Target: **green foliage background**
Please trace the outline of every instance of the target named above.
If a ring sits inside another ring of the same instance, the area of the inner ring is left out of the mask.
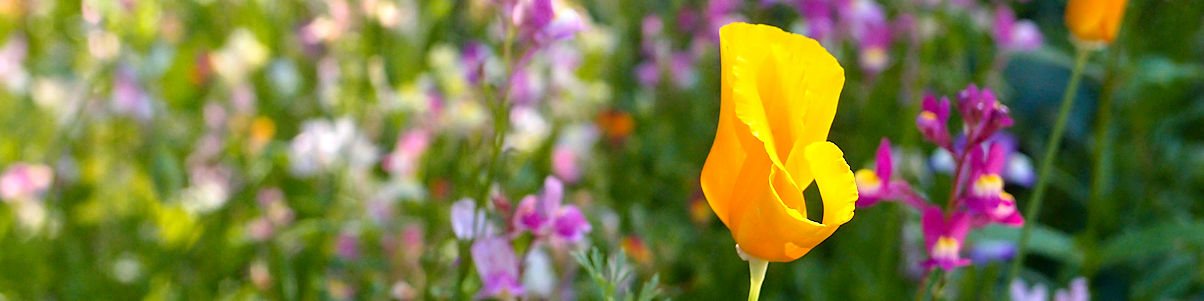
[[[159,103],[149,123],[105,114],[103,102],[58,112],[38,105],[35,95],[0,92],[0,167],[19,161],[74,165],[74,181],[58,180],[44,198],[54,229],[32,235],[20,229],[11,206],[0,206],[0,293],[9,299],[331,299],[330,278],[348,283],[365,299],[388,298],[393,275],[414,271],[391,265],[391,255],[368,247],[359,261],[335,258],[333,244],[346,221],[364,219],[359,183],[335,173],[306,179],[289,176],[288,144],[305,119],[350,116],[385,151],[415,116],[377,111],[381,103],[370,82],[369,60],[380,58],[389,87],[403,87],[433,67],[427,56],[433,48],[486,39],[491,16],[474,1],[416,1],[411,35],[367,21],[321,51],[336,57],[343,70],[335,107],[318,103],[316,60],[298,40],[298,28],[327,9],[320,1],[97,1],[103,29],[121,40],[117,59],[99,60],[92,55],[79,1],[6,1],[1,4],[48,9],[0,18],[0,41],[18,35],[28,39],[29,57],[23,65],[37,78],[57,78],[74,84],[61,92],[87,99],[107,99],[119,68],[132,68]],[[1131,1],[1117,43],[1091,57],[1040,218],[1023,278],[1060,288],[1077,275],[1088,277],[1095,297],[1101,300],[1204,299],[1204,79],[1204,1]],[[639,60],[639,21],[652,13],[670,20],[679,9],[705,7],[701,1],[617,1],[578,2],[594,23],[612,33],[615,44],[609,53],[587,53],[577,76],[607,84],[611,91],[602,106],[632,113],[636,130],[623,143],[598,142],[585,178],[570,189],[589,196],[591,208],[608,208],[617,215],[619,236],[638,236],[647,245],[652,261],[634,266],[641,281],[658,274],[664,294],[679,300],[738,300],[747,294],[747,265],[736,256],[728,230],[714,218],[700,223],[690,219],[690,201],[701,199],[697,178],[713,138],[719,100],[718,54],[712,50],[698,60],[698,84],[690,89],[639,86],[632,71]],[[926,156],[934,148],[922,142],[913,124],[922,90],[950,96],[973,82],[996,89],[1012,110],[1022,153],[1041,154],[1069,73],[1072,51],[1062,19],[1065,1],[1033,1],[1012,5],[1020,17],[1035,20],[1047,40],[1042,50],[1016,55],[999,73],[990,69],[997,51],[988,33],[973,28],[971,16],[945,12],[932,13],[946,33],[922,44],[912,59],[901,45],[891,49],[893,64],[873,78],[856,68],[856,46],[843,45],[830,49],[845,66],[848,77],[830,139],[841,146],[853,168],[868,167],[880,137],[888,137],[906,150]],[[269,49],[270,62],[289,61],[299,73],[299,89],[289,94],[273,86],[266,67],[248,76],[261,115],[274,120],[277,134],[261,154],[248,153],[234,130],[220,154],[222,164],[234,167],[242,184],[218,212],[195,216],[172,203],[189,184],[186,158],[202,143],[204,103],[228,98],[233,86],[215,81],[195,82],[199,56],[220,48],[236,28],[245,28]],[[917,233],[918,213],[894,203],[858,210],[854,219],[800,261],[770,265],[763,300],[895,300],[914,296],[917,281],[905,274],[905,232]],[[361,246],[380,244],[380,235],[410,224],[425,228],[420,270],[426,280],[421,297],[447,299],[454,282],[455,249],[447,215],[448,204],[477,190],[477,171],[486,156],[478,132],[463,138],[438,136],[422,164],[422,183],[428,187],[449,184],[449,193],[402,204],[396,209],[403,223],[362,227]],[[258,187],[281,187],[297,221],[279,232],[279,241],[258,244],[242,239],[246,221],[255,216]],[[505,155],[498,183],[512,200],[535,191],[549,170],[549,141],[534,153]],[[949,286],[957,300],[993,300],[1006,298],[1005,262],[959,269]],[[789,28],[799,17],[792,9],[744,4],[749,21]],[[247,267],[257,260],[265,261],[275,281],[264,290],[251,285]],[[141,264],[139,278],[126,283],[113,278],[114,263],[131,257]],[[985,239],[1015,239],[1016,229],[990,227],[971,236],[970,243]],[[594,232],[592,243],[610,254],[621,249],[617,237]],[[920,180],[926,192],[949,191],[947,175]],[[891,16],[912,10],[909,1],[881,1]],[[1031,191],[1009,186],[1023,209]],[[693,38],[668,28],[677,49]],[[574,280],[578,287],[592,287],[592,279],[581,275]],[[598,226],[604,218],[587,209],[587,217]],[[1107,124],[1096,117],[1107,108],[1113,117]],[[921,71],[908,79],[910,65]],[[372,176],[387,177],[377,166]]]

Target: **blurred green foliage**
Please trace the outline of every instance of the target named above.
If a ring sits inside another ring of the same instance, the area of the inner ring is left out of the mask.
[[[15,205],[0,206],[0,294],[8,299],[329,299],[349,286],[357,299],[384,299],[394,295],[396,279],[408,279],[422,299],[446,299],[452,295],[457,252],[447,216],[448,204],[479,191],[484,131],[437,135],[421,163],[419,185],[429,193],[397,202],[392,223],[372,223],[366,201],[389,180],[387,172],[374,167],[364,175],[336,172],[301,178],[290,173],[289,141],[301,133],[305,120],[349,117],[385,152],[420,116],[381,110],[396,101],[379,92],[405,93],[437,67],[430,58],[434,48],[490,39],[492,16],[484,1],[393,1],[404,25],[387,27],[357,11],[356,25],[334,41],[314,46],[301,41],[303,27],[332,9],[323,1],[46,1],[0,0],[0,42],[19,37],[28,42],[28,81],[0,92],[0,168],[20,161],[54,165],[55,182],[43,197],[47,222],[36,230],[23,229]],[[1075,276],[1086,276],[1098,300],[1204,299],[1204,130],[1204,1],[1134,1],[1130,3],[1118,42],[1092,57],[1052,179],[1052,187],[1036,230],[1023,278],[1061,288]],[[576,76],[608,87],[592,110],[610,109],[631,113],[636,129],[620,142],[604,139],[594,145],[583,179],[570,189],[588,205],[587,216],[599,229],[613,213],[617,233],[594,232],[592,244],[608,253],[619,253],[623,237],[638,237],[647,247],[649,261],[632,266],[640,281],[658,279],[665,296],[683,300],[738,300],[746,295],[748,268],[736,255],[728,230],[712,215],[692,218],[693,205],[703,201],[697,178],[713,138],[719,103],[718,52],[706,51],[697,62],[698,82],[690,88],[640,86],[632,71],[640,60],[640,20],[651,13],[673,21],[681,10],[705,8],[705,1],[619,1],[576,2],[614,44],[605,51],[585,51]],[[997,52],[988,33],[975,28],[975,17],[950,11],[916,11],[909,0],[881,1],[890,16],[926,13],[944,32],[910,50],[905,45],[891,48],[892,64],[873,76],[856,67],[856,46],[843,44],[828,49],[845,65],[848,77],[830,139],[841,146],[854,169],[869,165],[881,136],[897,141],[915,168],[903,175],[933,192],[949,191],[948,176],[924,176],[932,146],[923,144],[913,124],[922,92],[951,95],[973,82],[996,89],[1012,110],[1022,153],[1040,154],[1069,74],[1071,50],[1062,21],[1064,1],[1038,1],[1010,4],[1021,18],[1034,20],[1046,38],[1045,48],[1016,55],[999,71],[992,68]],[[762,293],[763,300],[893,300],[914,297],[918,279],[908,273],[908,252],[918,252],[918,213],[894,203],[858,210],[855,218],[808,255],[793,263],[771,265]],[[207,144],[208,131],[224,137],[214,160],[237,178],[223,207],[207,214],[192,213],[183,202],[197,182],[189,157]],[[531,152],[505,152],[498,184],[511,200],[535,191],[551,169],[551,138]],[[1005,262],[965,267],[951,275],[950,296],[961,301],[1006,299]],[[208,64],[241,28],[261,43],[268,56],[241,81],[224,82]],[[255,201],[262,188],[279,187],[296,220],[265,243],[245,239],[249,220],[265,213]],[[154,102],[153,115],[147,119],[111,114],[110,99],[121,72],[131,72]],[[243,117],[234,112],[225,130],[207,130],[204,111],[208,102],[230,104],[244,86],[254,95],[256,109]],[[744,3],[749,21],[791,28],[800,18],[792,8]],[[422,229],[420,251],[412,262],[384,247],[410,226]],[[261,116],[274,121],[275,135],[258,151],[250,151],[250,119]],[[358,234],[361,257],[350,261],[336,256],[339,236],[350,228]],[[333,91],[320,88],[321,65],[327,56],[341,69]],[[1016,229],[991,227],[971,237],[970,243],[992,239],[1015,240]],[[666,26],[674,48],[686,48],[694,37]],[[274,68],[295,69],[296,87],[282,87]],[[594,118],[589,110],[584,116],[551,120],[556,138],[564,125]],[[271,279],[265,286],[254,283],[256,265],[266,267]],[[589,275],[570,278],[579,288],[594,285]],[[1010,188],[1023,208],[1030,191]],[[1104,108],[1112,110],[1110,123],[1096,119]],[[116,53],[100,56],[116,42]],[[355,11],[366,1],[349,1]]]

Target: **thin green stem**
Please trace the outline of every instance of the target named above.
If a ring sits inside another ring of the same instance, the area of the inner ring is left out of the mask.
[[[508,26],[503,46],[503,61],[506,65],[506,77],[503,81],[504,85],[500,95],[494,95],[495,90],[490,88],[488,83],[482,82],[482,88],[483,98],[493,96],[494,101],[488,103],[493,119],[493,131],[490,143],[491,147],[489,157],[484,171],[485,176],[475,199],[476,207],[473,214],[473,233],[483,233],[485,222],[477,218],[478,214],[485,209],[488,204],[489,193],[493,182],[496,178],[496,166],[503,148],[505,135],[509,123],[508,100],[511,73],[514,67],[511,58],[511,50],[514,38],[513,27]],[[472,264],[472,256],[464,256],[470,252],[471,245],[477,239],[475,237],[460,242],[459,246],[460,264],[457,274],[453,295],[456,300],[466,299],[462,291],[464,282],[467,278],[469,269]]]
[[[750,286],[748,298],[749,301],[755,301],[759,299],[760,290],[766,273],[768,262],[764,260],[750,257],[749,259],[750,273]]]
[[[1113,90],[1116,86],[1117,76],[1114,71],[1118,62],[1119,52],[1119,46],[1110,49],[1106,74],[1101,90],[1102,91],[1098,105],[1094,139],[1095,147],[1093,154],[1093,171],[1091,192],[1087,209],[1087,223],[1086,238],[1089,244],[1097,244],[1101,229],[1104,224],[1105,215],[1111,206],[1111,199],[1107,197],[1111,191],[1110,182],[1110,172],[1112,143],[1111,134]],[[1084,266],[1084,273],[1088,276],[1094,273],[1097,256],[1089,256]]]
[[[921,301],[925,300],[929,282],[932,275],[932,269],[929,269],[924,275],[918,287],[914,301]]]
[[[1090,53],[1087,49],[1079,48],[1076,55],[1076,61],[1067,87],[1064,94],[1054,127],[1047,144],[1045,153],[1042,159],[1033,195],[1023,213],[1027,220],[1022,229],[1017,248],[1017,252],[1009,272],[1008,283],[1016,279],[1023,265],[1024,257],[1033,225],[1038,221],[1041,205],[1048,183],[1055,157],[1056,157],[1074,99],[1083,74],[1083,71]]]

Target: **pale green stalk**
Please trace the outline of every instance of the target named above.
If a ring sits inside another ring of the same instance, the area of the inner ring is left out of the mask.
[[[750,257],[748,261],[750,268],[750,286],[748,298],[749,301],[754,301],[758,300],[761,287],[766,273],[768,262],[761,259]]]
[[[1021,231],[1021,235],[1017,244],[1017,252],[1009,272],[1008,283],[1016,279],[1023,265],[1024,257],[1033,225],[1037,223],[1044,195],[1051,175],[1051,171],[1065,128],[1069,115],[1089,54],[1089,50],[1081,47],[1077,49],[1076,60],[1068,85],[1065,91],[1053,130],[1046,145],[1046,150],[1042,159],[1033,195],[1029,201],[1023,214],[1027,220]]]

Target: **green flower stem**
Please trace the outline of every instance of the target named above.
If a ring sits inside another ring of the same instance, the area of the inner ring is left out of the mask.
[[[1049,179],[1053,163],[1059,148],[1075,95],[1083,74],[1083,70],[1089,56],[1089,50],[1079,47],[1076,54],[1076,60],[1072,74],[1064,94],[1053,130],[1046,145],[1046,150],[1042,159],[1033,195],[1023,213],[1027,220],[1022,228],[1017,247],[1017,252],[1009,272],[1008,283],[1016,279],[1022,267],[1033,224],[1037,223],[1044,195]]]
[[[749,260],[750,274],[750,286],[748,298],[749,301],[755,301],[759,299],[760,290],[766,273],[768,262],[762,259],[754,258],[750,256]]]
[[[514,67],[511,58],[511,50],[515,34],[512,26],[506,28],[507,34],[503,46],[503,60],[506,64],[506,78],[503,82],[505,83],[500,95],[494,95],[495,90],[490,87],[488,83],[482,82],[482,92],[484,97],[494,96],[495,101],[489,103],[493,121],[493,134],[490,141],[490,154],[484,172],[484,178],[477,196],[474,200],[476,205],[473,215],[474,224],[472,233],[484,233],[485,222],[477,222],[476,216],[487,208],[490,189],[492,183],[496,178],[496,165],[502,151],[506,131],[509,124],[509,112],[508,99],[511,73]],[[454,299],[459,300],[467,299],[463,294],[463,286],[473,262],[469,254],[475,237],[461,242],[458,247],[460,260],[453,292]]]
[[[1099,258],[1098,246],[1102,228],[1106,226],[1105,220],[1112,219],[1114,199],[1110,197],[1111,189],[1112,153],[1113,149],[1112,130],[1113,103],[1114,91],[1119,81],[1116,70],[1120,53],[1120,47],[1114,47],[1109,50],[1100,97],[1098,102],[1094,138],[1091,193],[1088,200],[1085,238],[1090,247],[1083,265],[1083,275],[1089,277],[1095,274],[1098,268]]]

